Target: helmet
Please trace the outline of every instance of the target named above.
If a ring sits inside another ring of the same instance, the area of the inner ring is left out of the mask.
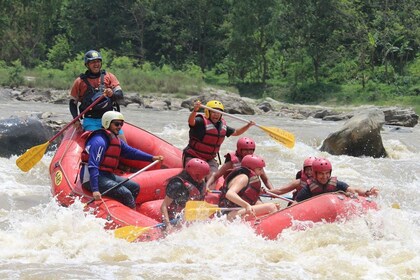
[[[303,168],[308,167],[312,167],[313,162],[318,158],[314,157],[310,156],[312,157],[309,157],[305,159],[303,164]]]
[[[237,153],[240,154],[242,149],[250,149],[255,150],[256,147],[255,142],[253,139],[246,137],[241,137],[237,142]]]
[[[99,52],[95,50],[89,50],[89,51],[85,53],[84,57],[84,61],[85,65],[90,61],[94,60],[98,60],[102,61],[102,57],[100,53],[101,52]]]
[[[260,157],[256,155],[247,155],[242,159],[241,164],[241,166],[244,167],[254,170],[257,168],[261,168],[265,167],[265,160]]]
[[[196,181],[199,182],[203,180],[205,176],[209,174],[210,170],[210,166],[207,162],[197,158],[193,158],[188,161],[185,168],[187,173]]]
[[[207,102],[206,106],[211,108],[216,109],[223,111],[224,111],[224,107],[222,103],[219,101],[215,100],[211,100]],[[210,113],[208,109],[205,109],[204,111],[206,119],[210,117]]]
[[[332,166],[329,160],[324,158],[318,158],[314,160],[312,164],[312,169],[314,174],[317,172],[323,172],[327,171],[332,172]]]
[[[124,122],[124,117],[120,112],[114,111],[109,111],[105,112],[101,119],[102,125],[105,129],[108,129],[110,125],[110,123],[114,120],[123,120]]]

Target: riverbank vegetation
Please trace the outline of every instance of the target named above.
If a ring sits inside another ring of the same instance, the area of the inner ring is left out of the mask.
[[[124,90],[145,93],[172,93],[182,97],[196,93],[203,87],[208,86],[227,88],[252,98],[271,97],[280,101],[305,104],[348,105],[370,104],[411,106],[420,114],[420,11],[416,0],[399,1],[393,0],[384,2],[379,0],[363,1],[329,0],[316,1],[308,0],[244,0],[240,1],[222,0],[172,0],[163,5],[161,1],[153,0],[145,1],[135,0],[113,1],[50,0],[38,1],[11,0],[2,2],[0,21],[0,83],[4,86],[26,86],[69,89],[75,77],[84,71],[83,53],[91,48],[101,50],[104,68],[116,74]]]

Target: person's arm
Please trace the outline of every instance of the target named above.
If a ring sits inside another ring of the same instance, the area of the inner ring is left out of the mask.
[[[123,99],[124,97],[122,89],[118,80],[115,75],[109,72],[106,73],[107,78],[105,83],[107,88],[105,89],[104,94],[109,97],[114,101],[119,101]]]
[[[214,189],[214,185],[213,184],[224,174],[230,169],[232,169],[232,165],[233,166],[232,162],[228,162],[224,164],[215,172],[213,173],[212,174],[206,183],[206,189]]]
[[[358,187],[354,187],[350,186],[347,188],[347,192],[356,193],[361,196],[366,196],[364,197],[371,196],[376,196],[379,194],[379,190],[375,187],[370,188],[372,189],[367,190],[363,188]]]
[[[77,117],[79,114],[77,106],[78,102],[79,89],[79,85],[81,80],[80,78],[77,78],[74,82],[70,92],[69,109],[73,119]],[[74,123],[75,128],[76,127],[80,127],[81,125],[80,119]]]
[[[194,104],[194,106],[193,110],[190,114],[188,119],[188,123],[190,127],[194,127],[196,123],[196,117],[197,113],[200,109],[201,102],[200,101],[196,101]]]
[[[99,175],[99,166],[103,159],[104,155],[107,148],[107,143],[105,139],[100,135],[94,135],[88,142],[86,146],[90,146],[89,149],[88,167],[90,179],[90,185],[93,196],[98,201],[101,197],[99,190],[99,185],[98,181]]]
[[[167,228],[171,226],[170,222],[168,210],[168,206],[173,202],[173,199],[166,195],[163,201],[160,209],[162,214],[162,221],[166,226]]]
[[[265,186],[269,189],[268,190],[272,191],[274,189],[266,174],[264,170],[263,171],[263,172],[260,177]]]
[[[79,115],[77,105],[78,102],[76,100],[72,99],[70,99],[69,102],[69,109],[73,118],[73,119],[77,117]]]
[[[235,129],[234,134],[233,132],[232,136],[238,136],[242,134],[248,130],[251,126],[255,125],[256,124],[252,121],[251,121],[242,127],[238,129]]]
[[[229,184],[229,188],[226,194],[226,198],[237,205],[241,207],[245,208],[245,213],[250,214],[254,214],[255,216],[255,212],[251,205],[247,202],[242,199],[238,194],[243,188],[247,186],[249,180],[247,176],[245,174],[241,174],[232,179],[232,180]]]
[[[296,189],[300,186],[300,180],[294,180],[288,184],[272,190],[270,191],[278,195],[281,195],[292,191]]]
[[[162,155],[158,155],[154,156],[147,153],[138,149],[134,148],[130,146],[125,142],[120,140],[121,144],[121,157],[134,160],[147,161],[151,162],[157,160],[163,161],[164,157]]]

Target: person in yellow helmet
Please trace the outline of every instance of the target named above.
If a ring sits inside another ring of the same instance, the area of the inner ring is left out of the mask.
[[[255,124],[254,122],[250,122],[238,129],[233,128],[227,125],[226,121],[222,118],[222,114],[206,109],[205,109],[204,114],[196,114],[200,110],[201,102],[199,101],[195,101],[193,110],[188,119],[188,123],[190,128],[189,135],[189,142],[187,146],[183,151],[183,167],[191,158],[198,158],[207,162],[210,166],[211,170],[207,177],[207,179],[218,170],[219,164],[215,159],[225,138],[225,137],[238,136],[242,134]],[[215,100],[211,100],[207,102],[206,106],[223,112],[224,108],[223,104],[219,101]]]

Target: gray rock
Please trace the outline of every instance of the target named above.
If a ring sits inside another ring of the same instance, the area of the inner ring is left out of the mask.
[[[383,145],[380,132],[385,121],[384,114],[381,110],[374,108],[360,112],[346,122],[340,130],[329,135],[324,141],[320,149],[321,151],[325,151],[333,155],[346,155],[358,157],[363,156],[367,156],[376,158],[383,157],[387,157],[387,154]]]

